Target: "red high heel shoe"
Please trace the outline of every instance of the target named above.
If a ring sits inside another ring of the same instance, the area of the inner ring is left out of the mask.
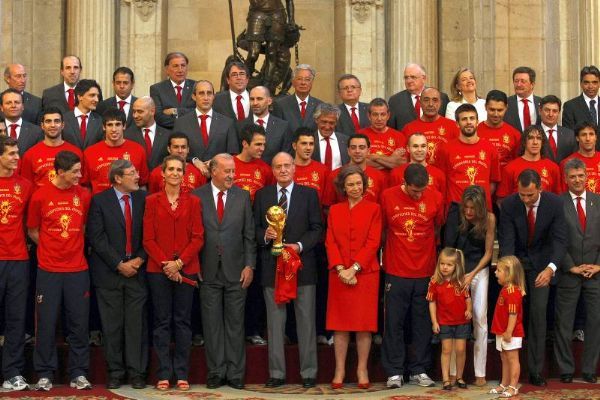
[[[365,382],[367,383],[358,383],[357,386],[359,389],[369,389],[371,386],[370,382]]]
[[[344,385],[343,382],[333,382],[332,380],[331,384],[331,388],[335,390],[336,389],[342,389]]]

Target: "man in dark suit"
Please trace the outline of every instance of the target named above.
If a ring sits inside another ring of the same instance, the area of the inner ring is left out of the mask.
[[[148,163],[149,171],[162,163],[164,157],[168,155],[167,148],[167,144],[170,131],[157,125],[155,121],[155,104],[151,97],[145,96],[135,100],[132,106],[133,119],[134,124],[127,129],[124,134],[125,139],[131,140],[143,146],[146,150],[146,158]]]
[[[399,92],[393,95],[389,99],[389,105],[391,117],[387,125],[399,131],[409,122],[419,119],[422,114],[422,109],[420,103],[420,97],[422,92],[426,87],[427,74],[424,66],[413,63],[408,63],[404,70],[404,78],[405,90]],[[440,92],[441,104],[439,111],[440,116],[445,116],[447,106],[449,99],[446,93]]]
[[[288,122],[277,117],[269,112],[269,108],[272,103],[272,98],[268,88],[261,86],[257,86],[250,91],[251,115],[239,125],[240,130],[249,125],[256,124],[264,127],[266,132],[266,142],[265,149],[262,156],[263,161],[270,163],[275,154],[282,151],[289,152],[291,149],[292,135],[290,131]]]
[[[272,242],[277,236],[275,229],[267,224],[265,216],[271,206],[278,205],[283,208],[287,215],[283,236],[284,245],[292,249],[301,257],[302,269],[297,272],[297,296],[294,302],[300,359],[300,371],[304,388],[315,387],[317,371],[317,362],[315,312],[317,272],[317,262],[315,248],[322,236],[323,226],[318,196],[314,189],[294,183],[295,165],[292,157],[284,152],[276,154],[272,162],[273,173],[277,183],[263,188],[256,193],[254,204],[254,215],[256,226],[256,239],[259,245],[259,264],[267,311],[269,370],[270,377],[266,384],[267,387],[276,387],[284,385],[286,376],[284,341],[284,334],[286,322],[286,304],[275,303],[275,275],[277,258],[271,254]]]
[[[503,120],[508,123],[518,130],[523,133],[524,129],[533,124],[539,125],[540,121],[540,104],[541,98],[533,95],[536,78],[536,72],[529,67],[523,66],[514,69],[512,76],[515,95],[508,97],[508,107]]]
[[[312,155],[313,159],[326,165],[329,170],[334,170],[349,162],[349,156],[347,150],[348,138],[345,134],[335,131],[336,126],[341,112],[339,108],[332,104],[322,103],[317,106],[314,116],[315,122],[317,126],[317,130],[314,134],[315,140],[315,149]]]
[[[225,116],[214,111],[213,107],[214,97],[214,88],[211,82],[204,80],[195,82],[192,98],[195,102],[196,106],[195,110],[180,118],[176,122],[174,128],[174,132],[181,132],[188,136],[191,157],[195,157],[203,161],[207,161],[213,158],[216,154],[225,153],[235,154],[239,152],[239,142],[233,120]]]
[[[191,96],[193,91],[194,81],[187,78],[188,59],[186,55],[180,52],[171,52],[165,58],[164,65],[167,79],[155,84],[150,87],[150,95],[154,100],[156,107],[156,114],[155,118],[158,125],[168,129],[172,129],[177,118],[182,116],[194,110],[195,104]]]
[[[80,59],[77,56],[69,55],[64,57],[61,61],[60,73],[63,78],[63,82],[55,86],[53,86],[44,90],[42,96],[42,108],[46,108],[50,106],[58,107],[63,113],[64,116],[69,111],[74,110],[76,103],[76,98],[74,90],[79,81],[82,68]]]
[[[341,132],[348,136],[355,134],[363,128],[370,126],[370,122],[368,118],[368,104],[359,101],[362,90],[360,82],[356,76],[351,74],[344,74],[338,80],[337,86],[339,95],[343,102],[337,106],[341,111],[335,131]]]
[[[78,147],[82,150],[104,139],[104,133],[102,127],[102,117],[95,112],[97,105],[100,100],[101,89],[95,80],[84,79],[79,81],[75,89],[75,95],[77,99],[77,105],[73,111],[69,111],[64,114],[64,120],[63,139]]]
[[[546,383],[542,374],[544,361],[546,337],[546,315],[550,283],[566,251],[566,235],[563,202],[560,197],[550,192],[542,192],[540,175],[535,171],[527,168],[518,176],[518,192],[506,197],[502,203],[499,230],[500,256],[509,255],[516,255],[523,265],[525,271],[527,287],[528,319],[527,338],[527,364],[529,372],[529,382],[534,385],[545,387]]]
[[[598,103],[599,99],[598,94],[600,87],[600,70],[594,65],[583,67],[580,73],[580,85],[582,93],[578,96],[565,102],[562,117],[562,125],[572,129],[581,122],[588,121],[593,123],[598,127],[598,110],[599,112]]]
[[[554,161],[558,164],[577,150],[577,142],[573,130],[558,125],[558,120],[561,108],[561,100],[557,97],[553,95],[548,95],[540,100],[540,113],[541,123],[540,125],[548,139],[549,146],[546,146],[546,151],[544,156]]]
[[[568,241],[567,250],[557,272],[558,278],[556,297],[556,337],[554,343],[554,351],[560,372],[560,378],[563,383],[572,383],[575,366],[572,350],[572,334],[578,299],[583,296],[586,313],[585,330],[586,334],[582,360],[582,379],[592,384],[597,382],[596,371],[600,350],[600,292],[600,222],[600,196],[586,189],[586,166],[583,161],[575,158],[566,162],[564,172],[568,191],[562,194]]]
[[[249,82],[249,72],[246,65],[241,62],[236,61],[228,64],[225,69],[224,74],[226,78],[227,89],[220,92],[215,95],[214,104],[215,111],[239,122],[243,121],[250,115],[250,105],[249,94],[247,90],[247,86]],[[236,130],[240,127],[236,125]]]
[[[118,67],[113,74],[113,88],[116,95],[100,102],[97,107],[98,114],[101,115],[109,108],[115,108],[124,112],[126,116],[126,126],[127,128],[131,126],[133,122],[133,112],[132,105],[137,98],[131,95],[135,82],[134,73],[129,67]]]
[[[208,373],[207,388],[218,388],[226,382],[235,389],[244,389],[245,361],[244,316],[246,290],[253,278],[256,259],[255,229],[249,193],[234,185],[235,162],[230,154],[218,154],[210,161],[211,182],[194,191],[193,194],[199,197],[203,205],[202,218],[204,227],[205,243],[201,253],[202,275],[200,279],[200,294]]]
[[[22,115],[23,119],[33,124],[38,124],[42,107],[42,99],[30,93],[25,91],[28,76],[24,66],[20,64],[8,64],[4,71],[4,79],[9,88],[15,89],[21,93],[23,97],[24,111]],[[2,117],[1,112],[0,117]]]
[[[290,131],[295,132],[300,127],[307,127],[315,130],[316,126],[313,115],[316,108],[323,101],[309,95],[312,88],[313,82],[316,76],[316,72],[314,68],[307,64],[298,64],[293,71],[292,83],[295,93],[281,98],[275,101],[273,108],[273,115],[285,120],[289,123]]]
[[[139,174],[129,160],[116,160],[110,166],[109,177],[112,187],[94,196],[89,211],[86,235],[92,249],[89,260],[92,282],[96,290],[104,337],[104,348],[108,374],[107,389],[118,389],[128,373],[133,389],[141,389],[145,387],[145,378],[148,356],[145,308],[147,296],[146,280],[143,265],[147,257],[142,244],[143,220],[146,192],[139,189]]]
[[[22,116],[24,111],[23,98],[22,94],[15,89],[9,88],[0,94],[0,109],[4,115],[7,132],[7,135],[14,139],[18,139],[19,146],[19,155],[22,156],[26,151],[37,143],[43,140],[44,136],[40,127],[24,120]]]

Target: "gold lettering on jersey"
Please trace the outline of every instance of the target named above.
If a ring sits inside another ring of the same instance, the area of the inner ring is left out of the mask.
[[[430,174],[428,178],[428,185],[431,186],[433,185],[433,178]]]
[[[127,152],[126,151],[123,155],[123,159],[126,160],[130,160],[130,154]]]
[[[319,176],[318,172],[314,171],[311,174],[311,178],[313,182],[318,182],[319,180]]]
[[[262,175],[261,174],[260,170],[258,169],[256,169],[254,173],[254,178],[258,180],[260,180]]]
[[[80,200],[78,196],[74,196],[73,199],[73,204],[76,208],[77,207],[80,205]]]
[[[466,173],[467,177],[469,180],[470,185],[474,185],[475,183],[475,179],[478,172],[477,168],[472,166],[471,166],[467,168]]]
[[[404,228],[407,234],[407,239],[408,241],[413,242],[415,239],[413,235],[413,230],[416,224],[414,220],[413,219],[409,219],[404,222]]]
[[[68,238],[69,236],[68,229],[71,222],[71,216],[70,216],[66,214],[62,214],[59,218],[59,223],[61,227],[62,231],[60,235],[63,238]]]
[[[6,200],[7,201],[2,201],[0,204],[0,223],[4,224],[8,224],[8,214],[12,208],[10,201]]]
[[[479,152],[479,156],[480,160],[484,161],[486,159],[486,155],[485,150],[484,152],[483,150]]]

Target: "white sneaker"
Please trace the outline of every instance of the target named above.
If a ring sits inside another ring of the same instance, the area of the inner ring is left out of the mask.
[[[411,375],[409,381],[410,384],[415,384],[424,387],[431,387],[435,386],[435,382],[425,373],[423,373],[419,374]]]
[[[34,390],[39,391],[49,391],[51,390],[53,386],[51,380],[48,378],[40,378],[35,386],[34,385]]]
[[[70,386],[71,388],[75,388],[79,390],[87,389],[91,389],[92,387],[91,383],[88,381],[86,377],[82,375],[77,377],[70,382]]]
[[[386,384],[387,388],[401,388],[403,385],[403,376],[401,375],[396,375],[389,377]]]
[[[16,376],[12,378],[4,381],[2,387],[9,390],[14,391],[19,391],[24,390],[29,388],[28,384],[22,376]]]

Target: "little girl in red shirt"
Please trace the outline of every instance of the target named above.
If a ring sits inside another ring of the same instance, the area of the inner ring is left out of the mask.
[[[442,344],[441,363],[444,390],[452,390],[452,384],[449,375],[451,355],[454,350],[456,357],[456,385],[461,388],[468,387],[462,377],[466,358],[466,342],[471,333],[472,305],[468,289],[464,285],[464,256],[462,250],[451,248],[444,248],[439,256],[434,274],[430,282],[427,297],[432,323],[433,332],[439,335]]]
[[[496,348],[500,352],[502,364],[502,379],[498,386],[490,390],[489,394],[498,394],[502,397],[512,397],[518,394],[518,382],[520,373],[519,350],[522,346],[524,331],[522,321],[523,317],[522,298],[525,294],[525,283],[524,272],[520,262],[515,256],[505,256],[498,260],[497,267],[495,274],[499,284],[503,287],[500,292],[494,313],[491,332],[496,335]]]

